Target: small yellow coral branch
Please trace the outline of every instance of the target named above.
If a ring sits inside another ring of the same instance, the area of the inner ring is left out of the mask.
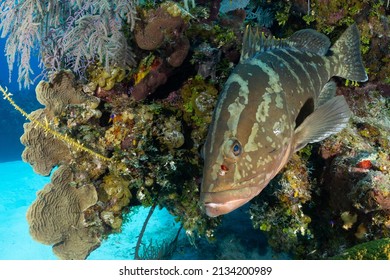
[[[104,156],[86,147],[80,142],[73,139],[67,135],[64,135],[54,130],[49,127],[49,122],[45,116],[45,124],[33,118],[14,102],[14,101],[11,97],[12,93],[8,92],[8,88],[3,88],[0,84],[0,90],[7,101],[28,120],[33,123],[34,123],[36,127],[40,127],[42,129],[46,132],[63,141],[69,145],[77,150],[85,151],[93,156],[98,158],[104,161],[111,161],[111,159]]]

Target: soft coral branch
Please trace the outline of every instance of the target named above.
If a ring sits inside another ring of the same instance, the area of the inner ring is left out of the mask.
[[[136,17],[136,10],[137,0],[75,0],[65,1],[43,0],[5,0],[0,6],[0,24],[1,36],[7,39],[5,51],[11,78],[14,62],[18,63],[18,82],[20,86],[28,87],[32,83],[31,78],[32,71],[30,61],[32,53],[39,50],[41,63],[45,73],[58,70],[62,68],[69,68],[78,74],[84,71],[86,66],[94,59],[98,59],[108,68],[114,65],[123,66],[134,63],[132,52],[122,31],[124,21],[132,30]]]

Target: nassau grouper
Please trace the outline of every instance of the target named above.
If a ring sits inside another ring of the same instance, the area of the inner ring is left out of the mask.
[[[200,199],[207,216],[214,217],[228,213],[241,206],[259,194],[288,161],[291,155],[309,143],[317,142],[340,131],[347,125],[351,113],[344,96],[336,96],[336,83],[330,77],[337,76],[353,81],[364,82],[368,80],[361,58],[359,34],[356,24],[352,24],[332,46],[328,37],[312,29],[300,30],[287,39],[281,40],[266,38],[257,31],[247,28],[244,37],[240,63],[235,68],[226,83],[217,103],[203,150],[204,165]]]

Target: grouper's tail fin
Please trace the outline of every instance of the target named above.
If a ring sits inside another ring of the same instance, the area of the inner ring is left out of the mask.
[[[356,24],[352,24],[352,25],[348,27],[340,37],[331,48],[332,53],[339,58],[338,69],[336,69],[336,76],[338,76],[352,81],[363,82],[367,81],[368,77],[363,65],[360,50],[360,41],[359,32],[357,28]]]

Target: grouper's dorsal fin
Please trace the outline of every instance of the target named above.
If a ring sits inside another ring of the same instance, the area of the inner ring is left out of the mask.
[[[327,36],[312,29],[304,29],[296,32],[287,39],[279,39],[273,36],[267,37],[260,31],[258,27],[253,28],[249,25],[247,25],[243,39],[240,62],[252,57],[257,53],[279,48],[289,48],[293,47],[301,51],[307,51],[319,54],[320,55],[325,55],[329,50],[331,43]]]
[[[249,58],[253,57],[256,53],[261,52],[267,51],[272,49],[284,47],[288,47],[286,40],[277,38],[272,36],[266,37],[262,31],[260,31],[258,27],[253,28],[249,25],[247,25],[244,34],[241,53],[240,62],[244,61]]]
[[[293,47],[302,51],[307,51],[315,53],[321,55],[325,55],[328,51],[330,47],[331,43],[328,37],[325,35],[312,29],[304,29],[296,32],[291,35],[287,40],[288,44]]]

